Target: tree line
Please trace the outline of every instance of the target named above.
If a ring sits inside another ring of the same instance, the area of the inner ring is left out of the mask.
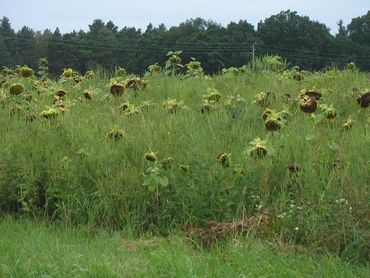
[[[49,73],[59,75],[63,68],[71,67],[78,71],[83,72],[100,66],[107,69],[111,69],[120,66],[131,72],[140,74],[147,70],[148,65],[158,62],[160,66],[165,62],[167,52],[171,50],[183,50],[182,56],[184,61],[188,61],[193,57],[202,62],[202,66],[207,73],[214,73],[231,66],[237,67],[247,64],[252,58],[251,54],[253,45],[257,56],[270,54],[279,55],[284,58],[292,65],[296,65],[305,70],[316,70],[335,65],[341,67],[352,61],[356,63],[361,70],[370,70],[370,10],[367,14],[352,19],[346,27],[341,19],[338,23],[338,30],[336,35],[332,35],[329,28],[324,24],[312,20],[308,17],[299,15],[295,11],[286,10],[261,21],[256,28],[245,20],[229,23],[226,27],[213,21],[207,21],[201,18],[191,19],[169,29],[163,24],[156,27],[149,23],[145,31],[132,27],[125,27],[120,29],[111,21],[106,23],[99,19],[94,20],[87,31],[80,30],[62,34],[58,28],[54,30],[35,31],[26,26],[16,32],[12,29],[10,21],[6,16],[0,20],[0,66],[12,67],[18,65],[27,65],[36,69],[39,58],[46,57],[49,62]]]

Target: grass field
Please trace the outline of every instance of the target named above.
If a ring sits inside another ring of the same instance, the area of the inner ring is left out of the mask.
[[[272,244],[254,239],[237,238],[226,243],[218,243],[210,252],[193,246],[189,241],[185,241],[182,237],[172,236],[168,238],[145,238],[133,240],[126,235],[117,232],[112,234],[105,232],[96,233],[92,234],[85,230],[45,224],[36,221],[22,220],[14,220],[7,218],[0,223],[0,277],[7,277],[368,277],[370,273],[369,266],[355,266],[337,258],[326,255],[316,256],[310,255],[303,249],[295,249],[290,246],[286,246],[284,251]]]
[[[210,250],[198,261],[189,256],[198,252],[187,249],[183,256],[168,265],[169,269],[188,267],[195,273],[212,270],[201,265],[216,264],[221,251],[212,247],[220,240],[230,238],[226,249],[238,270],[246,271],[242,262],[252,256],[263,257],[266,245],[242,240],[240,246],[230,239],[251,234],[261,239],[305,248],[312,253],[321,252],[339,256],[345,261],[357,264],[366,264],[370,257],[369,200],[370,170],[370,110],[360,106],[356,99],[370,88],[370,74],[336,69],[314,73],[302,72],[303,80],[296,81],[297,71],[245,73],[185,78],[160,74],[147,75],[145,80],[116,72],[112,75],[100,72],[83,76],[68,70],[59,80],[25,77],[12,72],[1,76],[0,103],[0,214],[24,216],[80,227],[110,231],[127,230],[135,239],[147,234],[164,237],[176,234],[186,234]],[[184,247],[182,240],[176,239],[170,243],[166,243],[153,254],[172,254]],[[257,255],[245,254],[239,259],[237,255],[250,245],[257,246]],[[308,105],[318,102],[315,113],[303,113],[302,102]],[[326,257],[323,262],[323,270],[334,271]],[[278,257],[274,267],[284,271]],[[227,260],[224,266],[226,271],[233,271]],[[293,266],[302,263],[292,255]],[[16,227],[33,225],[8,222]],[[98,245],[109,239],[104,237],[93,244]],[[146,252],[149,261],[157,259]],[[87,245],[81,252],[92,252]],[[54,236],[65,238],[57,230]],[[159,271],[148,267],[142,271]],[[20,271],[29,271],[22,264]],[[75,232],[65,231],[75,238]],[[310,270],[301,274],[313,275]],[[312,259],[316,266],[321,263]],[[321,96],[308,96],[314,93]]]

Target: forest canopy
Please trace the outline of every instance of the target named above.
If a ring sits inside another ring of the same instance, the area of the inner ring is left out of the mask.
[[[13,67],[17,65],[27,65],[33,68],[37,67],[39,58],[44,57],[49,60],[49,69],[51,74],[59,74],[64,68],[71,67],[78,71],[83,72],[100,66],[106,69],[112,69],[118,67],[124,67],[130,72],[140,74],[147,70],[148,66],[157,62],[162,66],[166,60],[166,55],[169,51],[182,50],[183,61],[188,61],[193,57],[202,62],[205,73],[216,73],[227,67],[238,67],[249,63],[252,58],[252,46],[254,45],[256,55],[260,56],[268,54],[281,56],[288,61],[290,65],[298,66],[302,69],[309,70],[317,70],[329,66],[343,67],[349,62],[353,62],[362,70],[370,70],[370,10],[365,15],[355,18],[346,26],[339,19],[337,32],[334,36],[325,24],[312,20],[306,16],[302,16],[293,11],[287,10],[261,21],[256,28],[245,20],[230,23],[224,26],[213,21],[207,21],[201,18],[190,19],[176,26],[168,28],[163,24],[156,27],[149,23],[145,31],[132,27],[125,27],[121,29],[111,21],[105,22],[99,19],[94,20],[87,31],[80,30],[62,34],[58,28],[54,30],[35,31],[26,26],[16,32],[12,29],[10,19],[4,16],[0,21],[0,66]]]

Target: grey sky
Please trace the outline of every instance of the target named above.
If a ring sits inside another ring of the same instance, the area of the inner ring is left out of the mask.
[[[105,21],[111,20],[120,28],[127,26],[133,26],[145,29],[150,22],[156,25],[163,23],[168,27],[178,24],[190,18],[200,17],[213,20],[224,25],[230,22],[245,19],[256,27],[259,20],[287,9],[298,11],[299,15],[308,15],[311,19],[320,21],[332,29],[332,34],[337,31],[336,23],[342,18],[345,24],[349,23],[352,18],[366,14],[370,7],[370,0],[247,0],[116,0],[107,0],[103,1],[83,0],[0,0],[0,16],[6,16],[10,18],[13,28],[17,30],[26,25],[36,30],[43,30],[47,28],[53,30],[58,26],[63,33],[82,29],[86,31],[94,19],[99,18]]]

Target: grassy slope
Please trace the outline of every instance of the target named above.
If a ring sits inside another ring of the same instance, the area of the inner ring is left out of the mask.
[[[140,240],[125,240],[122,234],[118,233],[111,235],[107,233],[99,233],[94,236],[82,230],[52,226],[32,221],[4,219],[0,225],[0,277],[11,277],[181,277],[351,277],[369,277],[370,273],[369,267],[356,267],[334,257],[324,256],[316,257],[300,251],[279,251],[277,247],[251,239],[241,239],[218,245],[210,251],[206,251],[192,247],[180,238]]]

